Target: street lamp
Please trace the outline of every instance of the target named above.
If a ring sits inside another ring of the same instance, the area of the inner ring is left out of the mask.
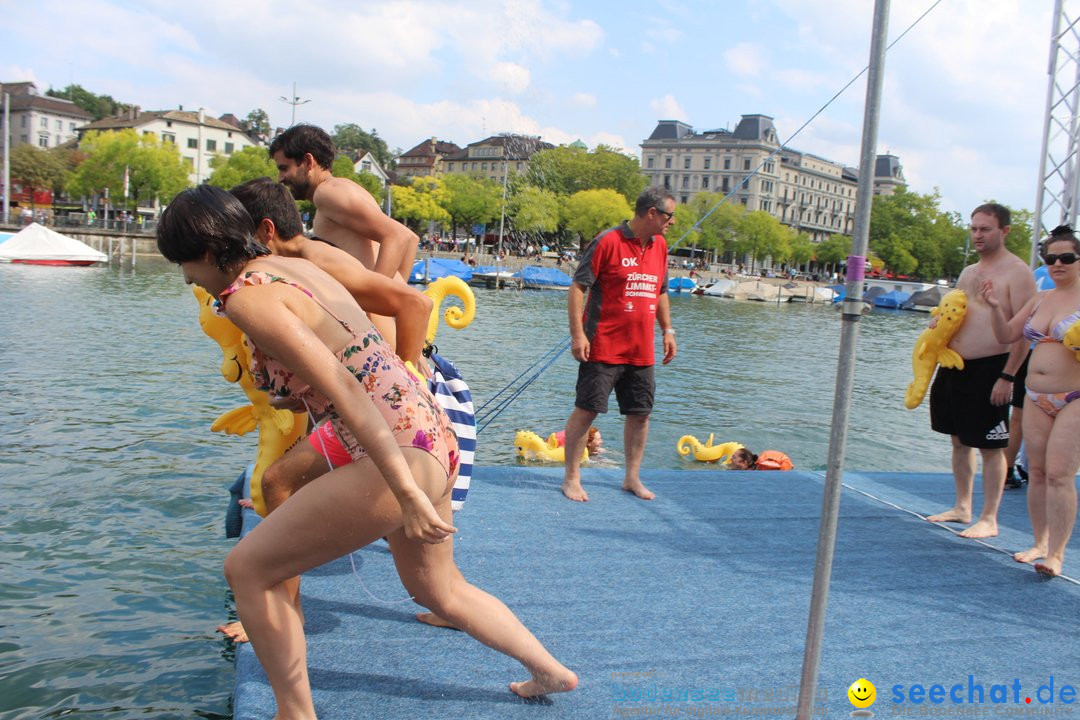
[[[279,99],[292,106],[292,113],[290,127],[295,125],[295,118],[297,105],[305,104],[311,101],[307,99],[301,100],[296,94],[296,84],[294,81],[293,86],[293,91],[291,99],[280,95]]]

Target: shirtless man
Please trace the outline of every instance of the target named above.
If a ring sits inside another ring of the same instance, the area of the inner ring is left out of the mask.
[[[399,274],[403,279],[408,277],[415,259],[418,243],[416,234],[382,212],[374,198],[363,187],[347,179],[334,177],[331,171],[336,152],[333,142],[326,132],[312,125],[301,124],[291,127],[275,138],[269,148],[269,153],[278,168],[280,182],[288,187],[296,199],[314,202],[316,212],[312,228],[314,235],[344,250],[361,261],[364,266],[389,277]]]
[[[959,534],[974,539],[998,535],[997,517],[1006,474],[1005,450],[1009,441],[1008,412],[1013,390],[1013,379],[1029,349],[1024,339],[1007,346],[998,342],[991,331],[991,309],[980,296],[982,281],[992,280],[1006,316],[1010,317],[1035,294],[1033,275],[1024,262],[1005,247],[1005,239],[1010,229],[1010,210],[996,203],[980,205],[972,214],[970,228],[972,245],[980,260],[962,270],[956,286],[968,295],[965,319],[948,346],[964,358],[963,370],[939,368],[930,392],[931,426],[934,431],[950,435],[952,444],[952,468],[956,490],[956,503],[951,509],[928,518],[932,522],[970,523],[972,519],[973,493],[977,448],[982,456],[983,470],[984,505],[978,520]]]
[[[427,326],[433,304],[430,298],[398,279],[392,279],[368,269],[358,260],[339,248],[304,236],[302,220],[289,191],[269,178],[259,178],[233,188],[231,192],[245,206],[255,223],[254,236],[275,255],[304,258],[317,265],[345,287],[365,311],[381,313],[381,317],[372,316],[384,337],[396,337],[395,349],[399,356],[419,367]],[[279,507],[302,487],[331,469],[351,461],[337,437],[322,424],[305,440],[299,442],[268,467],[262,478],[262,490],[268,514]],[[220,631],[239,643],[249,639],[238,621],[217,627]],[[299,581],[295,578],[287,584],[299,610]],[[427,613],[421,619],[429,623]]]

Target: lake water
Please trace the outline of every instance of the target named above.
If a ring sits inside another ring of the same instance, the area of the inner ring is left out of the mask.
[[[141,260],[138,269],[0,266],[0,289],[6,308],[0,319],[0,362],[6,382],[9,431],[0,448],[0,568],[0,719],[83,716],[227,719],[233,679],[229,646],[212,631],[231,608],[220,565],[232,542],[223,538],[222,520],[231,481],[253,457],[255,437],[232,438],[208,432],[216,415],[245,402],[240,390],[220,379],[220,350],[197,326],[195,301],[174,266]],[[826,459],[840,330],[839,315],[832,307],[746,303],[696,296],[673,296],[672,309],[680,353],[671,365],[657,368],[657,403],[644,462],[646,482],[649,468],[715,469],[679,457],[674,444],[684,434],[786,451],[801,469],[823,469]],[[904,411],[903,394],[910,377],[910,350],[928,318],[922,314],[877,312],[862,319],[845,468],[867,470],[948,471],[949,439],[930,434],[927,407]],[[567,337],[564,293],[477,290],[477,320],[466,330],[439,329],[440,352],[456,361],[481,405]],[[479,435],[478,465],[513,463],[513,432],[522,427],[544,435],[561,428],[572,405],[576,364],[566,351]],[[621,448],[621,422],[616,412],[597,421],[615,458]]]

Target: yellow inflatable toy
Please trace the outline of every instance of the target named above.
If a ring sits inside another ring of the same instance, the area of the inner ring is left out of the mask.
[[[914,409],[923,401],[937,365],[947,368],[963,369],[964,365],[963,359],[959,354],[947,347],[962,323],[966,312],[966,294],[960,289],[949,291],[942,299],[938,307],[931,311],[931,315],[937,321],[922,332],[916,341],[912,356],[914,379],[907,389],[905,397],[905,406],[909,409]]]
[[[1063,344],[1068,348],[1076,352],[1077,361],[1080,361],[1080,320],[1076,320],[1068,329],[1063,336]]]
[[[447,308],[444,315],[445,322],[450,327],[456,329],[463,329],[471,323],[475,316],[475,296],[471,288],[459,277],[447,276],[431,282],[423,292],[435,302],[428,324],[426,339],[429,344],[433,342],[438,328],[439,312],[441,304],[447,295],[454,295],[463,301],[464,308],[453,306]]]
[[[199,322],[204,332],[221,346],[224,358],[220,371],[227,382],[240,384],[251,404],[222,414],[212,423],[211,430],[232,435],[243,435],[258,427],[259,435],[256,463],[250,481],[250,496],[254,508],[259,515],[265,517],[267,510],[262,494],[261,480],[265,470],[306,432],[306,413],[276,409],[270,406],[268,394],[255,388],[250,373],[250,352],[240,331],[228,319],[217,314],[213,310],[214,298],[199,286],[193,286],[193,291],[200,305]]]
[[[524,460],[537,460],[561,463],[565,462],[565,448],[559,444],[554,433],[545,441],[534,432],[521,430],[516,433],[514,442],[517,458]],[[589,455],[587,448],[583,452],[582,461],[588,460]]]
[[[681,455],[686,456],[692,452],[695,460],[701,462],[715,462],[722,461],[722,464],[728,464],[731,456],[735,451],[745,446],[737,442],[729,442],[713,445],[714,435],[710,434],[707,444],[701,444],[695,436],[689,435],[681,437],[677,443],[677,450]]]

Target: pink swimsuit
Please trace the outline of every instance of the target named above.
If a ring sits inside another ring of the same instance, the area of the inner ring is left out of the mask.
[[[448,478],[456,474],[458,463],[457,438],[444,411],[440,408],[427,388],[412,375],[373,327],[363,334],[357,333],[304,288],[283,278],[259,271],[250,271],[239,277],[219,295],[223,306],[231,294],[242,287],[282,282],[308,295],[352,335],[352,340],[335,355],[359,381],[395,436],[399,447],[419,448],[428,452],[440,462],[446,471]],[[281,397],[296,397],[304,400],[311,412],[317,416],[327,415],[334,431],[353,461],[368,455],[339,416],[328,398],[310,388],[279,362],[252,346],[252,377],[260,388]]]

